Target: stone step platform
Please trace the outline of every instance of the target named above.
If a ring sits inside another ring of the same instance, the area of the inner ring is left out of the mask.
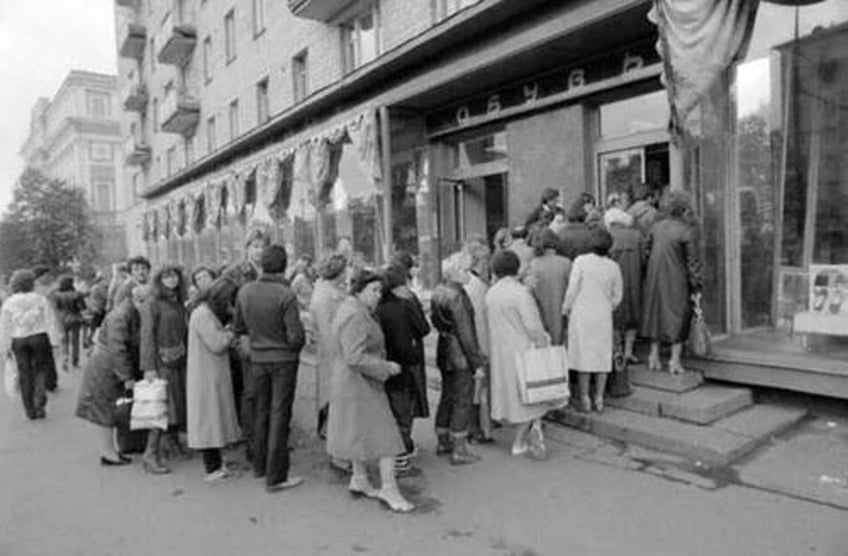
[[[652,449],[671,453],[713,466],[726,466],[776,435],[796,425],[805,415],[807,411],[771,405],[755,405],[718,420],[707,426],[607,406],[603,413],[582,413],[568,406],[558,417],[558,423],[605,438],[639,445]],[[547,434],[556,438],[558,426],[547,427]]]
[[[606,402],[608,406],[657,417],[668,417],[696,424],[707,425],[752,405],[753,401],[750,389],[735,387],[730,387],[707,383],[695,389],[679,393],[642,386],[633,386],[633,394],[627,397],[619,398],[606,397]]]
[[[649,371],[643,363],[639,365],[630,365],[629,370],[630,382],[633,384],[671,392],[680,393],[696,389],[704,382],[703,376],[700,372],[688,371],[678,375],[672,375],[665,369],[662,371]]]

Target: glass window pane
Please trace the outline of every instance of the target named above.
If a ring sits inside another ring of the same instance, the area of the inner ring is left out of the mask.
[[[658,91],[603,105],[600,108],[600,120],[601,136],[605,138],[623,136],[647,131],[662,130],[666,128],[669,120],[668,99],[666,91]]]

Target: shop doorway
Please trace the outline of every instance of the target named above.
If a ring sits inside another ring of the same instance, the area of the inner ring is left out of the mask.
[[[618,192],[629,192],[637,185],[644,182],[665,185],[669,183],[669,146],[667,141],[653,144],[632,146],[624,149],[600,152],[597,156],[599,182],[597,192],[599,201],[603,203],[609,193]]]
[[[463,180],[456,185],[454,191],[456,196],[453,228],[458,231],[457,243],[461,245],[471,235],[483,235],[491,242],[498,229],[508,226],[507,201],[507,186],[508,178],[506,173],[473,177]]]

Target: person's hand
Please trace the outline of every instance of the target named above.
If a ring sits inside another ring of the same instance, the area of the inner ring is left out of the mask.
[[[531,337],[534,347],[541,348],[547,347],[550,343],[550,339],[548,335],[542,332],[543,333],[536,333]]]
[[[482,365],[475,370],[474,377],[476,379],[484,379],[486,376],[485,368]]]
[[[124,381],[124,389],[127,391],[132,391],[134,387],[134,381],[131,379]]]
[[[401,367],[398,363],[392,362],[390,362],[390,370],[389,372],[390,376],[395,376],[401,373]]]
[[[153,370],[146,370],[143,375],[143,379],[148,382],[153,382],[158,376],[157,371]]]

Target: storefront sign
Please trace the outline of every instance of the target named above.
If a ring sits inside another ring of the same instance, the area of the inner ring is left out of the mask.
[[[578,65],[560,69],[541,75],[527,81],[506,87],[430,114],[427,118],[428,133],[432,135],[458,130],[512,114],[518,111],[534,109],[560,97],[566,97],[570,93],[576,94],[592,85],[636,71],[660,61],[653,42],[645,41],[628,49],[585,61]]]

